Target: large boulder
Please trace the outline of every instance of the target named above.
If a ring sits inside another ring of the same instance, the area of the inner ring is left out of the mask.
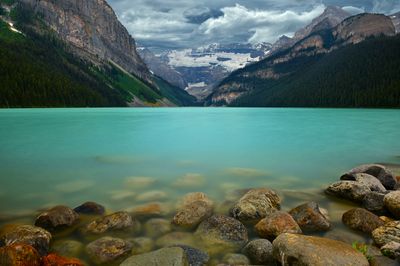
[[[385,193],[387,190],[377,178],[371,175],[364,173],[355,173],[357,174],[349,175],[343,175],[340,180],[349,180],[356,181],[360,184],[364,185],[368,187],[373,191],[383,193]]]
[[[377,178],[382,184],[386,189],[393,190],[397,182],[397,181],[393,173],[386,168],[385,166],[377,164],[365,164],[367,165],[362,165],[355,168],[344,174],[341,178],[344,179],[349,179],[353,178],[354,175],[357,174],[363,173],[371,175]]]
[[[290,214],[282,211],[276,211],[260,221],[255,225],[255,230],[260,237],[270,239],[268,240],[273,240],[281,234],[284,233],[288,233],[301,234],[302,232],[299,226]]]
[[[131,253],[132,247],[131,243],[122,239],[109,237],[104,237],[88,244],[86,248],[86,252],[92,261],[97,264],[110,264],[117,263],[121,261],[127,257]]]
[[[385,194],[377,192],[369,192],[364,198],[362,204],[364,208],[376,214],[381,215],[387,214],[387,210],[384,203]]]
[[[367,186],[363,184],[361,184],[356,181],[340,181],[330,185],[325,191],[328,195],[336,196],[337,197],[346,199],[357,202],[362,202],[364,198],[367,194],[371,192],[370,188]]]
[[[134,230],[138,223],[129,213],[125,212],[117,212],[97,219],[86,226],[86,231],[93,234],[102,234],[109,231],[122,230]]]
[[[51,232],[58,230],[64,229],[71,226],[75,225],[79,220],[79,215],[75,211],[70,208],[66,206],[56,206],[42,213],[36,218],[35,225],[43,228]]]
[[[372,236],[375,243],[380,247],[385,245],[393,241],[399,243],[400,243],[400,221],[392,221],[394,222],[389,222],[382,226],[376,229],[372,232]]]
[[[384,204],[387,209],[397,218],[400,219],[400,191],[395,191],[391,192],[384,197]]]
[[[250,259],[253,264],[258,265],[267,265],[271,264],[274,260],[273,255],[273,247],[271,242],[266,239],[255,239],[257,240],[250,241],[243,249],[243,253]]]
[[[292,234],[283,234],[273,241],[273,250],[274,258],[279,261],[283,265],[302,265],[325,266],[349,265],[354,266],[369,266],[369,262],[363,254],[355,250],[348,244],[334,240],[317,237]]]
[[[135,255],[128,258],[121,263],[120,266],[141,266],[145,265],[152,266],[160,265],[167,266],[189,266],[188,260],[186,255],[183,249],[179,247],[168,247],[152,252],[139,255]]]
[[[361,231],[369,234],[377,228],[384,225],[384,221],[382,220],[376,215],[364,209],[360,208],[356,208],[350,210],[343,214],[342,219],[343,223],[349,227],[355,230]]]
[[[266,188],[262,188],[258,189],[253,189],[249,191],[243,196],[239,200],[231,210],[231,215],[242,222],[257,222],[262,219],[266,217],[273,212],[280,209],[281,200],[275,191]]]
[[[46,255],[49,250],[49,245],[52,238],[52,235],[47,231],[42,228],[28,225],[21,225],[19,226],[11,227],[2,234],[0,238],[0,246],[3,245],[22,244],[29,245],[33,247],[42,255]]]
[[[0,248],[0,265],[9,266],[42,266],[41,256],[39,254],[32,246],[24,244],[14,244],[7,246]]]
[[[289,213],[304,232],[324,231],[328,231],[330,229],[331,225],[329,221],[325,215],[321,211],[317,203],[313,202],[308,202],[297,207],[291,210]]]
[[[86,202],[82,204],[74,209],[74,211],[80,214],[95,215],[103,215],[105,212],[105,207],[97,203],[93,202]]]
[[[248,235],[246,227],[239,221],[233,218],[221,215],[214,215],[202,222],[198,227],[195,234],[202,242],[210,253],[217,253],[220,251],[235,251],[243,247],[247,243],[248,239]]]

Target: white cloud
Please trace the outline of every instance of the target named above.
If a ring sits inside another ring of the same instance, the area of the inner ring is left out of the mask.
[[[342,7],[342,9],[348,12],[353,15],[360,14],[360,13],[364,13],[366,12],[364,7],[361,8],[352,6],[346,6]]]

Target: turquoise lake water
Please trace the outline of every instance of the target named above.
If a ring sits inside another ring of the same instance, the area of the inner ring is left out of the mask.
[[[21,214],[58,204],[74,206],[88,200],[99,202],[114,210],[131,208],[149,201],[172,202],[189,191],[204,191],[217,202],[229,198],[229,192],[242,188],[265,186],[282,191],[296,190],[303,192],[318,193],[331,182],[337,180],[341,173],[359,164],[377,162],[400,163],[400,110],[292,109],[248,109],[188,108],[150,109],[60,109],[0,110],[0,215]]]

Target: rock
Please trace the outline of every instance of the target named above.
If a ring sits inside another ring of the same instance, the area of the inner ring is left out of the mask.
[[[165,235],[158,239],[157,238],[156,245],[159,247],[166,247],[176,245],[186,245],[191,246],[195,245],[196,242],[193,234],[186,232],[173,232]]]
[[[179,247],[183,249],[186,255],[190,266],[200,266],[207,265],[208,262],[210,258],[209,259],[209,255],[201,250],[189,246],[183,245],[176,245],[176,247]]]
[[[317,231],[327,231],[330,229],[331,225],[329,221],[325,215],[321,211],[317,203],[313,202],[310,202],[299,206],[291,210],[289,213],[300,227],[304,231],[312,232]]]
[[[121,266],[140,266],[147,265],[151,266],[152,265],[157,266],[155,265],[176,266],[189,266],[189,264],[185,253],[183,249],[178,247],[168,247],[170,248],[165,248],[152,252],[139,255],[132,256],[122,262]]]
[[[167,233],[171,232],[172,230],[171,222],[165,219],[158,218],[154,218],[147,221],[144,226],[145,234],[146,235],[152,237],[159,237],[166,234]]]
[[[144,253],[152,251],[154,247],[154,242],[151,238],[145,237],[140,237],[136,238],[127,240],[132,244],[132,254],[135,255]]]
[[[273,250],[274,258],[284,265],[302,265],[325,266],[350,265],[355,266],[368,266],[369,262],[363,254],[355,250],[349,245],[345,243],[329,239],[317,237],[294,234],[281,234],[273,243]]]
[[[60,256],[56,254],[50,254],[42,258],[43,264],[43,266],[84,266],[84,263],[79,260],[80,259],[72,258],[67,258]]]
[[[123,230],[134,230],[138,223],[137,221],[133,219],[129,213],[125,212],[116,212],[116,213],[99,218],[92,222],[86,226],[86,231],[93,234],[100,234],[104,233],[108,231]]]
[[[79,215],[75,211],[70,208],[66,206],[57,206],[41,214],[36,218],[35,225],[43,228],[51,232],[58,230],[64,229],[71,226],[75,225],[79,220]]]
[[[189,193],[191,194],[186,195],[182,201],[184,206],[179,207],[177,212],[174,217],[172,223],[178,226],[189,228],[192,228],[196,226],[205,219],[211,216],[213,212],[213,208],[214,206],[212,201],[205,195],[203,193],[199,194],[193,193]]]
[[[156,179],[151,177],[126,177],[124,181],[124,185],[130,187],[128,188],[137,189],[141,189],[149,187],[152,185],[154,185],[156,183]]]
[[[116,263],[126,258],[130,253],[132,249],[132,244],[124,240],[117,238],[108,237],[104,237],[88,244],[86,248],[86,252],[93,262],[97,264],[107,264]]]
[[[400,256],[400,243],[398,242],[393,241],[391,242],[390,242],[381,247],[381,253],[388,257],[394,259]]]
[[[244,247],[243,252],[251,261],[253,264],[260,265],[268,265],[272,263],[274,261],[273,256],[273,247],[271,242],[265,239],[258,239],[251,241]]]
[[[398,262],[387,257],[382,255],[378,256],[375,256],[371,259],[370,264],[370,266],[399,266],[399,262]]]
[[[375,192],[384,193],[386,192],[386,189],[379,180],[375,177],[371,175],[364,173],[358,173],[350,175],[349,174],[341,176],[341,180],[348,180],[357,181],[359,184],[364,185],[370,188],[370,190]]]
[[[391,222],[395,221],[395,220],[386,216],[380,216],[379,218],[384,221],[385,224],[389,222]]]
[[[299,226],[290,214],[282,211],[276,211],[265,218],[255,225],[255,230],[260,237],[269,239],[270,240],[274,240],[278,236],[283,233],[288,233],[301,234],[302,232]]]
[[[9,266],[42,266],[41,262],[41,258],[39,254],[32,246],[24,244],[11,244],[11,245],[0,248],[0,265]]]
[[[20,226],[12,227],[4,232],[1,236],[0,241],[0,246],[2,245],[23,244],[31,246],[37,250],[41,255],[46,255],[49,250],[49,246],[52,236],[49,232],[39,227],[32,226],[28,225],[22,225]]]
[[[361,202],[362,202],[364,198],[367,194],[371,192],[370,188],[355,181],[341,181],[330,185],[325,191],[328,195],[332,195],[341,198],[347,199],[352,201]]]
[[[376,192],[369,192],[364,198],[362,204],[365,209],[379,215],[386,214],[387,212],[386,208],[384,204],[384,200],[385,194]]]
[[[55,242],[54,242],[51,248],[52,252],[53,252],[62,256],[67,257],[79,257],[81,254],[83,250],[84,246],[81,242],[73,240],[60,240]]]
[[[141,194],[136,197],[137,202],[138,201],[141,201],[146,202],[163,200],[163,199],[167,198],[167,194],[165,192],[161,191],[154,190],[156,191],[149,191]]]
[[[250,263],[249,259],[244,255],[243,254],[229,253],[223,257],[223,262],[229,265],[249,265]]]
[[[176,207],[177,207],[177,209],[181,208],[183,206],[188,205],[194,202],[198,201],[202,201],[206,202],[211,206],[215,205],[214,204],[213,201],[210,200],[205,193],[199,192],[192,192],[194,193],[189,193],[185,195],[182,199],[179,200]]]
[[[400,221],[394,221],[392,222],[386,223],[386,224],[376,229],[372,232],[372,236],[375,243],[380,247],[385,245],[393,241],[399,243],[400,243]]]
[[[265,188],[259,189],[253,189],[249,191],[242,197],[239,200],[231,210],[231,215],[235,218],[243,222],[257,222],[263,218],[264,218],[273,212],[280,209],[280,205],[281,201],[278,195],[273,191],[269,189]]]
[[[400,219],[400,191],[395,191],[391,192],[384,197],[384,204],[387,209],[397,218]]]
[[[208,252],[213,253],[223,250],[226,252],[231,251],[235,251],[239,249],[245,245],[248,240],[248,236],[246,227],[239,221],[233,218],[221,215],[214,215],[202,222],[198,227],[195,234],[203,243]]]
[[[336,227],[331,230],[327,232],[322,237],[334,240],[335,240],[346,243],[351,245],[356,242],[360,243],[364,243],[365,241],[365,236],[360,234],[357,232],[351,230],[347,230],[349,229],[345,227]]]
[[[96,215],[102,215],[105,213],[105,209],[104,206],[101,205],[94,202],[86,202],[81,205],[75,208],[74,211],[81,214]]]
[[[395,177],[385,166],[377,164],[368,164],[366,165],[362,165],[351,170],[347,173],[342,176],[341,178],[345,179],[352,178],[351,176],[355,175],[356,174],[363,173],[371,175],[377,178],[382,184],[386,189],[393,190],[397,182]]]
[[[350,210],[343,214],[342,220],[344,224],[351,228],[355,230],[361,231],[369,234],[377,228],[384,225],[384,221],[374,214],[364,209],[360,208],[356,208]]]
[[[164,216],[171,212],[170,208],[167,204],[157,203],[149,203],[143,205],[137,206],[132,209],[132,213],[136,216],[147,217],[152,217],[156,216],[156,217],[160,216]]]
[[[173,184],[174,187],[183,188],[197,188],[203,186],[205,183],[205,179],[202,175],[198,174],[190,173],[176,180]]]

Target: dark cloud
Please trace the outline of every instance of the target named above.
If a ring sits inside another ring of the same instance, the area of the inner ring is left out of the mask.
[[[213,9],[211,9],[207,7],[194,7],[196,8],[191,8],[185,11],[183,14],[189,23],[197,24],[201,24],[211,18],[217,18],[223,16],[224,14],[221,10]]]

